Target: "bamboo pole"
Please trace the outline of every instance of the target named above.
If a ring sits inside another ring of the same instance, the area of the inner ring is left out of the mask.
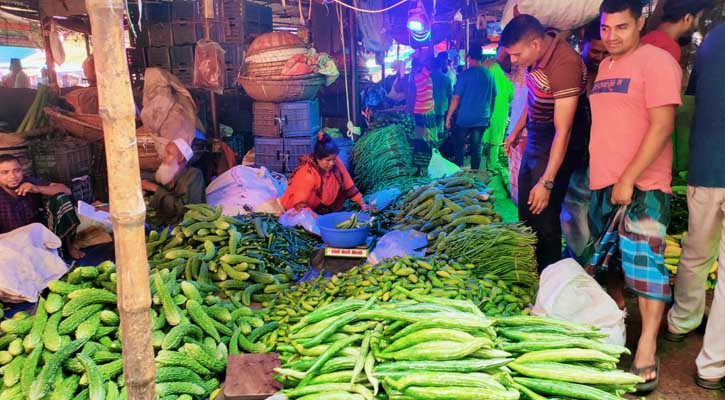
[[[155,367],[151,338],[149,307],[151,303],[144,229],[145,207],[140,187],[139,163],[136,136],[133,99],[123,40],[123,14],[124,0],[85,0],[90,19],[95,52],[95,64],[99,97],[99,114],[103,123],[105,147],[108,171],[111,216],[114,230],[118,281],[117,286],[119,311],[121,322],[124,375],[129,399],[140,400],[155,399]]]
[[[203,17],[204,37],[206,40],[210,40],[210,19],[214,18],[214,9],[212,0],[203,0],[204,18]],[[215,92],[209,89],[210,99],[210,103],[212,122],[212,127],[211,132],[207,132],[208,136],[215,138],[219,137],[218,132],[218,117],[217,113]],[[225,73],[225,71],[220,71],[220,74]]]
[[[40,14],[40,24],[45,54],[48,79],[48,86],[55,91],[60,89],[57,81],[57,76],[55,70],[55,62],[52,53],[49,36],[50,32],[49,26],[52,17]]]

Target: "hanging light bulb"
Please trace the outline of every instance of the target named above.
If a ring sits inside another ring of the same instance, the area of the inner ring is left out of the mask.
[[[425,9],[419,0],[416,7],[409,10],[408,19],[406,25],[411,34],[416,41],[418,37],[430,36],[430,28],[428,18]]]
[[[420,42],[426,41],[430,39],[431,33],[429,20],[422,2],[418,0],[416,7],[409,10],[406,26],[410,32],[411,36],[415,41]]]

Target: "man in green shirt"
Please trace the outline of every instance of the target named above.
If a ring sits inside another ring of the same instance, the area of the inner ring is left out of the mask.
[[[484,61],[483,65],[490,71],[494,79],[497,95],[496,95],[488,129],[485,131],[483,139],[484,147],[484,158],[488,157],[488,169],[502,174],[507,174],[508,170],[502,167],[499,161],[499,153],[503,143],[509,118],[509,114],[510,104],[513,99],[514,91],[514,85],[506,76],[503,70],[496,59],[491,58]]]

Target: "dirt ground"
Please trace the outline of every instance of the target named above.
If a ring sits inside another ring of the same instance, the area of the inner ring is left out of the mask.
[[[648,400],[708,400],[725,399],[725,390],[713,391],[702,389],[694,383],[696,372],[695,360],[701,348],[705,326],[705,322],[697,331],[690,335],[682,343],[673,343],[664,339],[663,335],[666,329],[666,321],[662,322],[661,332],[658,342],[658,353],[660,357],[660,378],[657,390],[644,398]],[[641,319],[635,295],[628,294],[626,300],[628,314],[627,319],[627,346],[634,352],[641,327]],[[631,364],[631,358],[622,359],[622,366],[626,368]],[[711,301],[711,293],[708,297],[708,308]],[[632,400],[639,397],[631,396]]]

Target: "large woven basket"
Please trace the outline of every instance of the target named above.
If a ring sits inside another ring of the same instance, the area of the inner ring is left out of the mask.
[[[66,112],[50,107],[45,107],[44,111],[48,117],[52,125],[58,129],[65,131],[72,136],[91,142],[103,140],[103,131],[100,116],[93,114],[81,114]]]
[[[251,77],[257,77],[261,78],[266,77],[277,77],[281,76],[283,70],[286,63],[286,61],[277,61],[279,62],[259,63],[245,64],[244,69],[244,75]]]
[[[260,63],[281,62],[285,62],[292,57],[299,54],[304,54],[308,51],[306,47],[279,47],[273,49],[261,51],[255,54],[249,55],[245,58],[245,64],[250,65]]]
[[[305,48],[305,43],[297,36],[288,32],[277,31],[263,34],[254,39],[246,51],[247,56],[251,56],[260,53],[289,48]]]
[[[289,102],[313,99],[317,94],[325,81],[324,77],[318,74],[314,74],[303,77],[297,77],[290,79],[289,77],[279,78],[259,78],[244,76],[239,77],[239,82],[247,94],[255,100],[263,102]]]

